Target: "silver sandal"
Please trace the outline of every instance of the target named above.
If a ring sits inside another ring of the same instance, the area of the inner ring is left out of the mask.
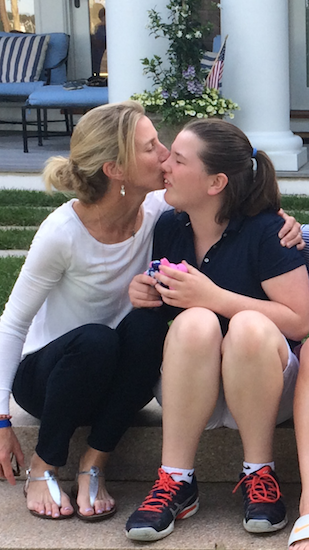
[[[98,492],[99,486],[99,477],[105,478],[103,473],[97,466],[93,466],[87,471],[82,471],[78,472],[77,477],[80,475],[90,475],[89,492],[90,504],[93,508]],[[110,510],[106,510],[99,514],[94,514],[90,516],[83,515],[79,512],[78,507],[76,512],[79,519],[86,521],[92,522],[97,521],[101,521],[115,514],[116,510],[115,504]],[[76,485],[72,492],[76,499],[78,490]]]
[[[36,481],[45,481],[49,490],[51,496],[54,502],[61,508],[61,493],[55,472],[51,470],[44,471],[44,476],[40,477],[31,477],[31,468],[26,471],[27,478],[24,487],[24,494],[26,498],[30,481],[31,482]],[[29,510],[29,512],[36,517],[43,519],[49,519],[58,520],[67,519],[71,518],[74,514],[66,515],[61,514],[56,518],[51,515],[37,513],[35,510]]]

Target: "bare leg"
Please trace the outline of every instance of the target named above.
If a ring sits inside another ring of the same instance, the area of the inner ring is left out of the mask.
[[[28,486],[27,491],[27,508],[43,515],[49,515],[55,518],[59,517],[61,515],[70,515],[74,512],[69,497],[61,489],[61,507],[59,507],[53,500],[50,494],[49,490],[45,481],[31,481]],[[44,471],[48,470],[52,470],[57,473],[58,468],[48,464],[41,459],[35,452],[32,457],[30,466],[31,470],[31,477],[41,477],[44,475]]]
[[[300,358],[300,368],[295,391],[294,408],[294,421],[297,445],[300,473],[302,485],[302,490],[299,507],[300,517],[309,513],[309,442],[308,438],[309,420],[309,339],[302,346]],[[290,548],[294,550],[309,550],[309,539],[304,540],[293,544]]]
[[[227,404],[238,426],[243,444],[245,461],[256,463],[265,463],[273,460],[273,438],[279,405],[283,387],[283,371],[288,361],[288,349],[284,338],[276,326],[266,317],[258,312],[244,311],[234,316],[230,322],[229,329],[223,343],[222,377]]]
[[[115,502],[106,489],[104,477],[99,477],[99,487],[97,496],[93,508],[90,504],[89,491],[90,476],[86,475],[80,475],[78,478],[78,490],[77,503],[79,507],[79,511],[82,515],[89,516],[111,510],[115,506]],[[89,447],[80,460],[79,471],[89,471],[92,466],[97,466],[104,473],[105,468],[109,457],[109,453],[101,452]]]
[[[164,351],[162,383],[163,409],[163,446],[162,463],[166,466],[178,468],[191,469],[194,463],[194,459],[200,436],[215,406],[218,396],[221,371],[221,350],[222,336],[220,327],[217,317],[212,312],[202,308],[192,308],[181,313],[173,322],[167,336]]]

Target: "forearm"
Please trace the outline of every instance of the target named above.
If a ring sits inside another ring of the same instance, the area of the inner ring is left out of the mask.
[[[309,310],[306,320],[302,314],[294,311],[284,304],[273,301],[256,299],[229,291],[218,287],[209,295],[204,297],[202,305],[229,319],[240,311],[251,310],[257,311],[263,314],[273,321],[282,333],[288,338],[295,340],[300,340],[306,336],[308,332],[309,318]]]

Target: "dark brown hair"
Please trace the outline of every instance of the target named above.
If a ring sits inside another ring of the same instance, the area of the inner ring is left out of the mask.
[[[253,216],[266,209],[272,209],[276,211],[280,208],[280,193],[273,164],[265,152],[253,150],[251,143],[243,132],[233,124],[219,119],[204,119],[187,123],[183,130],[193,132],[200,140],[202,145],[197,154],[203,163],[208,174],[224,173],[228,178],[228,183],[224,191],[224,200],[221,208],[217,214],[217,222],[221,223],[226,220],[239,215]],[[256,160],[256,171],[254,167],[253,155]]]

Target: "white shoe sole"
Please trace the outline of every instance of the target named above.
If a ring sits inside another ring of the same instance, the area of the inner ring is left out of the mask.
[[[159,532],[154,529],[155,528],[149,527],[133,528],[126,532],[126,536],[131,540],[140,541],[154,541],[159,540],[164,538],[173,532],[174,528],[175,520],[170,523],[170,525],[164,530]],[[199,507],[199,502],[198,498],[195,502],[179,513],[179,515],[174,519],[186,519],[194,515],[198,511]]]
[[[283,521],[277,524],[273,525],[267,520],[262,520],[252,519],[246,522],[244,518],[243,523],[244,528],[247,532],[254,533],[268,533],[277,531],[282,529],[286,526],[288,522],[287,515]]]

